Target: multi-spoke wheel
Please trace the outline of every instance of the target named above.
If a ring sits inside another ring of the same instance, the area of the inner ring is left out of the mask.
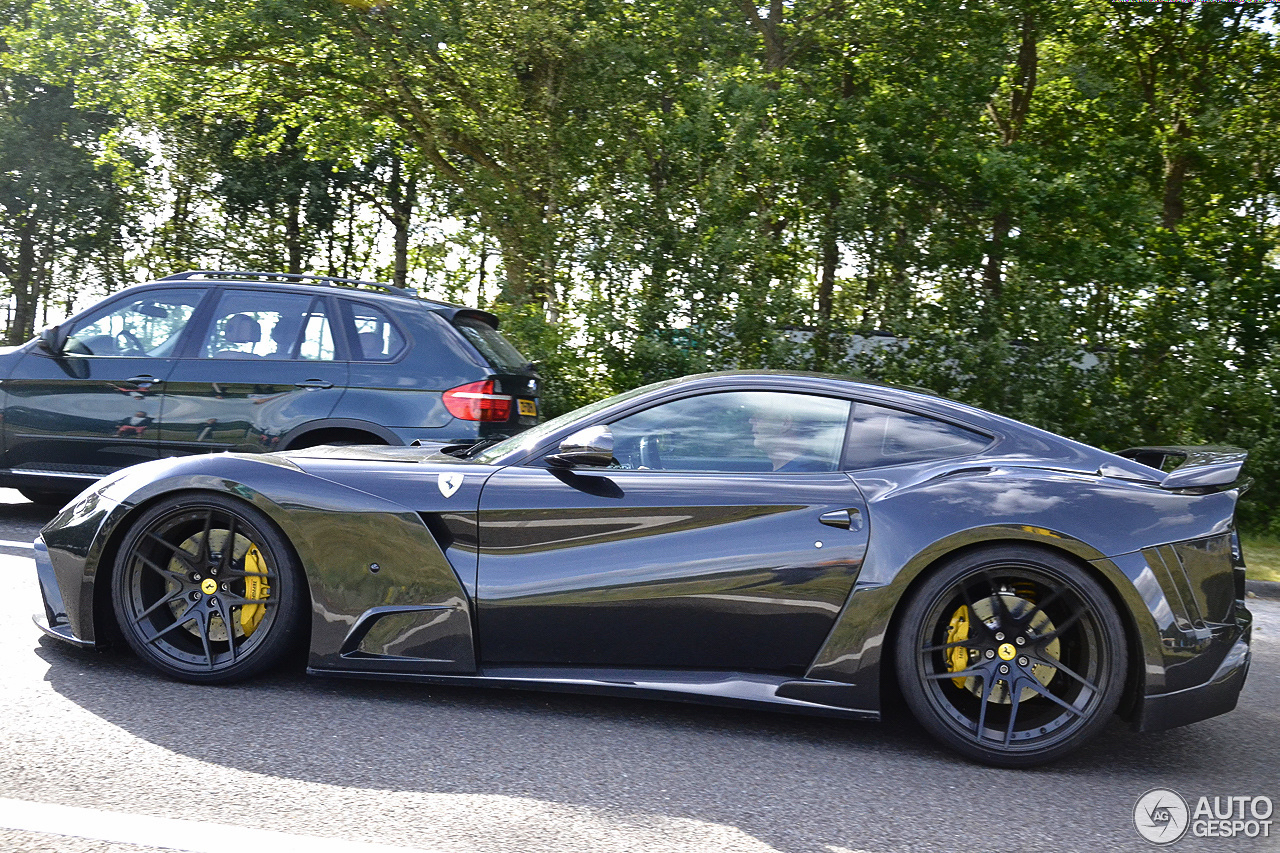
[[[242,502],[214,495],[176,497],[153,507],[139,518],[122,541],[113,572],[113,604],[123,635],[140,657],[161,671],[181,680],[208,683],[233,681],[250,676],[278,662],[293,644],[302,613],[302,579],[287,544],[264,514]]]
[[[961,556],[928,578],[908,604],[897,639],[896,666],[903,693],[916,718],[936,737],[966,755],[995,766],[1026,766],[1054,759],[1078,747],[1105,725],[1117,707],[1125,680],[1127,657],[1124,636],[1115,607],[1099,584],[1068,559],[1032,548],[1004,545]]]

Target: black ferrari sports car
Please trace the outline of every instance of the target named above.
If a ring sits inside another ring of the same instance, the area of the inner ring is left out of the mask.
[[[46,610],[36,621],[51,636],[90,647],[121,635],[143,660],[169,677],[206,684],[248,678],[306,645],[311,674],[643,695],[876,720],[886,689],[898,689],[926,729],[960,753],[994,765],[1026,767],[1076,749],[1118,713],[1140,730],[1159,730],[1204,719],[1234,708],[1248,669],[1251,616],[1244,603],[1244,568],[1233,520],[1244,452],[1224,447],[1146,447],[1113,454],[933,395],[830,376],[766,372],[695,375],[652,385],[599,402],[497,443],[430,447],[325,447],[263,455],[216,454],[154,461],[117,472],[76,497],[41,533],[35,557]]]

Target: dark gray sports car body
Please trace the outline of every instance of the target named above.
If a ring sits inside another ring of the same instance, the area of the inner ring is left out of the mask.
[[[36,543],[46,633],[82,645],[99,645],[119,632],[146,661],[174,678],[220,682],[253,674],[305,640],[312,674],[652,695],[871,719],[879,717],[882,685],[896,682],[926,729],[971,758],[1011,766],[1043,762],[1078,746],[1117,712],[1143,731],[1186,724],[1233,709],[1249,666],[1250,615],[1244,604],[1244,570],[1233,522],[1243,452],[1229,448],[1141,448],[1118,456],[935,396],[835,377],[764,372],[690,376],[613,397],[488,448],[333,447],[266,455],[226,454],[149,462],[109,476],[65,507]]]

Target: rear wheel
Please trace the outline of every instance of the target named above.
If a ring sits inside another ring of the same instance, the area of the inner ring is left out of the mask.
[[[304,449],[325,445],[335,446],[384,445],[388,443],[374,434],[346,431],[335,432],[329,431],[308,434],[301,437],[288,447],[289,450]]]
[[[24,487],[17,490],[30,501],[35,504],[52,508],[60,508],[78,493],[74,492],[65,492],[34,489]]]
[[[1118,613],[1101,586],[1067,558],[1022,546],[1003,546],[965,555],[945,565],[922,585],[904,612],[896,650],[897,673],[905,699],[922,725],[940,740],[965,755],[995,766],[1028,766],[1055,759],[1079,747],[1106,725],[1119,703],[1126,674],[1127,651]]]
[[[215,495],[174,497],[146,511],[129,530],[118,553],[113,576],[113,605],[123,635],[138,655],[155,668],[175,678],[198,683],[219,683],[244,679],[278,663],[292,647],[302,622],[303,578],[288,545],[265,515],[243,502]]]

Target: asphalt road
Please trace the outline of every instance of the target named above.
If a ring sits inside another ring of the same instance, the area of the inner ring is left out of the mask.
[[[290,671],[234,687],[196,687],[163,680],[123,652],[83,652],[41,637],[29,619],[40,607],[29,551],[0,545],[0,679],[0,850],[139,853],[164,848],[311,851],[403,848],[460,851],[693,851],[823,853],[910,851],[1072,851],[1151,850],[1132,825],[1134,804],[1150,788],[1171,788],[1194,805],[1199,797],[1264,796],[1280,803],[1280,602],[1255,600],[1255,662],[1239,708],[1229,715],[1170,732],[1140,735],[1117,723],[1085,751],[1047,768],[1008,772],[971,765],[936,746],[900,711],[884,724],[862,724],[648,701],[311,679]],[[0,540],[29,541],[49,514],[0,489]],[[1173,850],[1280,850],[1280,836],[1263,839],[1182,839]]]

